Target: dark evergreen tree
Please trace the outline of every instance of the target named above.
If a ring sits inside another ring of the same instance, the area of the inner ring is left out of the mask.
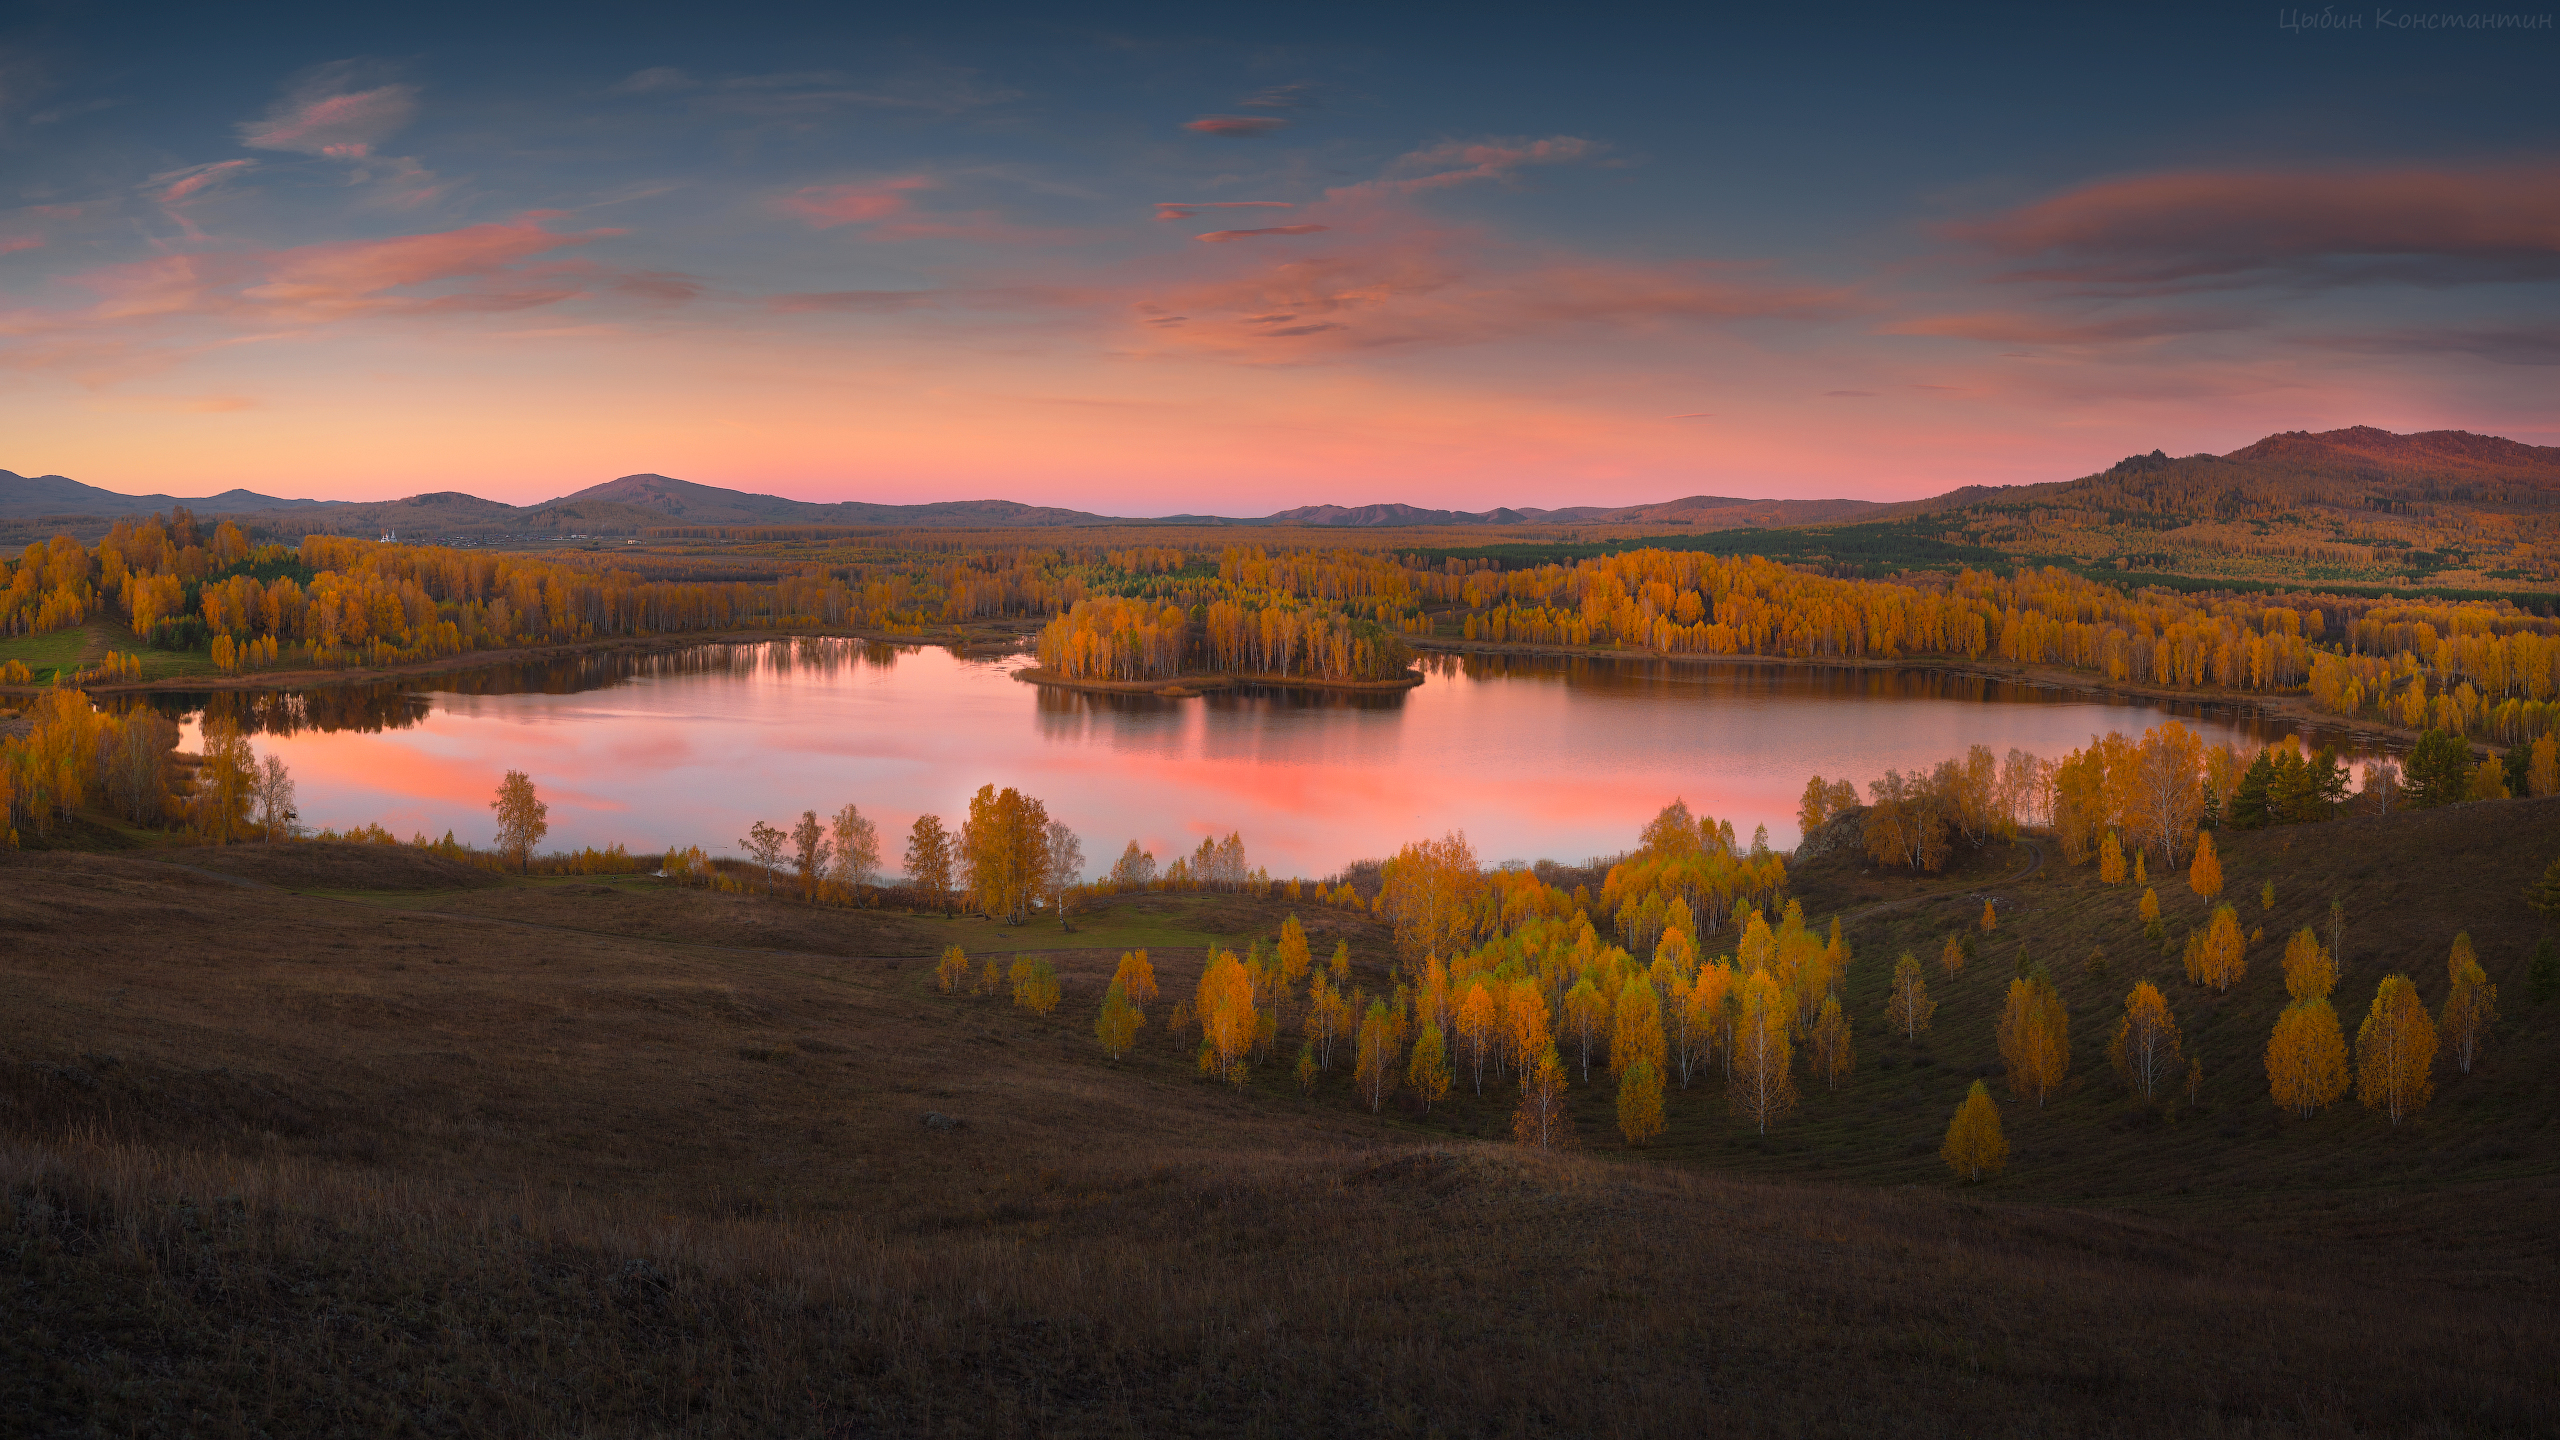
[[[2344,802],[2348,792],[2349,775],[2333,747],[2323,746],[2311,757],[2308,769],[2309,788],[2316,813],[2305,818],[2324,820],[2334,817],[2338,805]]]
[[[2316,804],[2309,767],[2297,750],[2287,746],[2277,748],[2268,793],[2271,822],[2279,824],[2302,823],[2316,818]]]
[[[2408,808],[2419,809],[2456,803],[2468,798],[2472,761],[2468,746],[2457,737],[2437,729],[2429,729],[2421,738],[2404,763],[2404,791]]]
[[[2522,798],[2531,795],[2530,780],[2531,746],[2522,744],[2512,746],[2504,753],[2503,762],[2507,790],[2511,797]]]
[[[2251,830],[2265,827],[2272,822],[2270,791],[2275,771],[2270,748],[2262,751],[2245,770],[2236,787],[2229,811],[2229,823],[2234,829]]]

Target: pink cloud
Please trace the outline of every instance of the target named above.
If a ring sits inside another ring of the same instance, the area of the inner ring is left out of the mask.
[[[1201,210],[1227,208],[1293,208],[1293,202],[1259,201],[1240,201],[1236,202],[1156,202],[1155,219],[1159,221],[1180,220],[1194,218]]]
[[[1494,267],[1465,257],[1450,236],[1423,233],[1364,244],[1324,256],[1272,264],[1252,273],[1149,299],[1135,307],[1137,320],[1190,346],[1213,346],[1248,355],[1272,351],[1274,341],[1306,343],[1281,349],[1346,350],[1392,346],[1470,344],[1592,327],[1651,328],[1673,323],[1827,319],[1853,314],[1866,307],[1847,290],[1774,282],[1754,267],[1693,262],[1646,266],[1584,261],[1552,261]]]
[[[781,313],[889,313],[926,307],[935,303],[938,297],[931,291],[864,290],[860,291],[813,292],[779,294],[767,297],[764,303],[767,309]]]
[[[529,267],[524,263],[544,254],[624,233],[610,228],[560,235],[527,219],[382,240],[336,242],[274,251],[173,255],[112,267],[76,279],[102,297],[89,318],[109,322],[188,317],[223,317],[263,325],[304,325],[368,316],[508,310],[547,304],[585,293],[603,273],[596,267]],[[434,294],[404,293],[447,282],[464,282]]]
[[[375,144],[408,125],[417,111],[417,87],[401,84],[385,84],[356,89],[355,76],[361,67],[355,62],[341,62],[315,69],[260,119],[237,127],[244,146],[345,159],[366,159]]]
[[[2249,328],[2263,322],[2258,313],[2239,309],[2177,310],[2107,315],[2042,315],[2014,310],[1973,312],[1913,318],[1880,327],[1883,334],[1948,337],[2006,344],[2084,345],[2147,340],[2191,334]]]
[[[0,255],[41,248],[46,244],[45,239],[39,236],[21,234],[17,235],[0,236]]]
[[[2539,165],[2465,171],[2405,169],[2313,173],[2270,171],[2176,172],[2099,182],[1991,218],[1950,227],[1950,233],[2021,265],[2017,278],[2143,283],[2179,282],[2357,260],[2422,262],[2376,272],[2436,280],[2560,274],[2560,167]]]
[[[173,207],[255,166],[257,162],[246,159],[233,159],[154,175],[149,183],[159,188],[153,198],[164,207]]]
[[[1597,156],[1605,147],[1577,137],[1559,136],[1541,140],[1498,140],[1478,142],[1450,142],[1406,154],[1391,166],[1389,177],[1369,184],[1406,193],[1454,186],[1480,180],[1508,180],[1528,166],[1575,163]]]
[[[924,177],[906,177],[872,184],[805,187],[780,201],[781,208],[806,220],[813,228],[825,229],[848,224],[869,224],[907,211],[911,191],[932,188],[936,182]]]
[[[1292,236],[1319,233],[1330,230],[1331,226],[1320,224],[1302,224],[1254,229],[1221,230],[1201,234],[1195,239],[1209,243],[1223,243],[1263,236]]]
[[[1275,116],[1209,115],[1184,123],[1181,128],[1193,132],[1222,138],[1239,139],[1264,137],[1287,127],[1288,120]]]

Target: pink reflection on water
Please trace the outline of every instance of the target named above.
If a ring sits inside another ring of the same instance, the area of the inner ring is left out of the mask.
[[[1795,843],[1794,809],[1808,774],[1868,781],[1887,768],[1925,767],[1977,743],[2057,756],[2108,728],[2134,733],[2171,716],[2161,708],[1928,675],[1640,661],[1435,663],[1424,686],[1403,695],[1219,694],[1189,701],[1045,692],[1010,678],[1014,664],[831,642],[711,649],[622,668],[450,681],[421,719],[376,730],[306,728],[254,739],[294,769],[306,824],[339,828],[378,821],[398,832],[489,839],[488,799],[506,769],[528,770],[551,805],[551,845],[733,846],[752,824],[856,803],[880,825],[886,861],[895,869],[909,824],[927,810],[956,826],[978,785],[1015,785],[1083,835],[1090,871],[1105,869],[1131,837],[1164,861],[1233,830],[1274,874],[1319,875],[1446,829],[1464,829],[1485,859],[1582,858],[1628,847],[1642,823],[1673,796],[1783,847]],[[2210,741],[2261,744],[2276,733],[2241,718],[2180,715]]]

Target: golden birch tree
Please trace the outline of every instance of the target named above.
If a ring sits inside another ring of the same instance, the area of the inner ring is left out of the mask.
[[[532,850],[548,832],[547,804],[540,800],[533,783],[525,772],[510,769],[505,775],[491,806],[497,817],[497,847],[501,855],[517,863],[521,874],[528,871]],[[207,745],[208,757],[213,752],[210,736]]]
[[[1484,1071],[1496,1044],[1501,1024],[1501,1011],[1490,981],[1479,975],[1458,1003],[1457,1026],[1461,1049],[1471,1072],[1475,1093],[1482,1095]]]
[[[2432,1093],[2431,1069],[2438,1043],[2436,1031],[2410,979],[2393,974],[2382,980],[2357,1037],[2357,1085],[2359,1100],[2369,1108],[2385,1110],[2394,1125],[2426,1104]]]
[[[1516,1142],[1543,1150],[1559,1148],[1570,1141],[1570,1122],[1563,1105],[1567,1082],[1565,1067],[1551,1046],[1521,1068],[1522,1098],[1513,1118],[1513,1132]]]
[[[1970,1183],[1978,1183],[1987,1175],[1996,1175],[2005,1165],[2007,1150],[1997,1107],[1983,1082],[1976,1080],[1952,1120],[1941,1147],[1941,1157],[1953,1172]]]
[[[1651,1058],[1638,1058],[1620,1074],[1616,1105],[1618,1124],[1629,1146],[1642,1146],[1665,1129],[1662,1073]]]
[[[1759,1133],[1765,1134],[1769,1125],[1791,1111],[1797,1099],[1792,1074],[1792,1049],[1789,1033],[1790,1014],[1781,990],[1766,972],[1751,975],[1744,984],[1741,997],[1741,1015],[1733,1043],[1733,1072],[1728,1086],[1730,1102],[1735,1112],[1753,1121]]]
[[[1927,1029],[1937,1003],[1927,995],[1921,964],[1914,955],[1906,951],[1896,962],[1888,1008],[1888,1019],[1892,1025],[1905,1031],[1906,1041],[1916,1039],[1916,1034]]]
[[[2452,961],[2454,969],[2448,996],[2442,1009],[2439,1030],[2461,1074],[2470,1075],[2483,1040],[2497,1018],[2496,989],[2472,956],[2468,934],[2458,935]]]
[[[1966,959],[1964,944],[1960,934],[1949,933],[1941,952],[1940,958],[1945,977],[1951,982],[1963,969]]]
[[[938,988],[944,993],[956,993],[968,984],[970,976],[970,964],[961,946],[955,944],[946,948],[937,964],[935,975]]]
[[[1143,1012],[1129,1000],[1123,983],[1115,979],[1107,989],[1096,1024],[1096,1035],[1107,1055],[1115,1061],[1125,1056],[1132,1047],[1139,1029],[1144,1023]]]
[[[1061,994],[1059,982],[1050,963],[1044,959],[1030,958],[1016,958],[1010,970],[1013,1002],[1019,1007],[1044,1016],[1057,1006]]]
[[[2099,853],[2099,877],[2103,883],[2111,885],[2123,883],[2127,877],[2127,867],[2123,848],[2116,832],[2111,830],[2104,836]]]
[[[1112,983],[1123,987],[1129,1003],[1143,1011],[1155,1002],[1160,993],[1148,953],[1144,948],[1122,954]]]
[[[2188,884],[2194,893],[2210,902],[2220,895],[2224,887],[2223,873],[2210,830],[2197,833],[2195,852],[2189,867]]]
[[[2161,992],[2147,981],[2139,983],[2127,996],[2125,1010],[2108,1049],[2110,1061],[2121,1078],[2146,1101],[2156,1100],[2160,1089],[2176,1071],[2182,1059],[2179,1030]]]
[[[1665,1061],[1666,1042],[1659,1001],[1649,981],[1641,975],[1630,978],[1619,992],[1613,1010],[1613,1024],[1610,1049],[1610,1072],[1622,1075],[1628,1067],[1642,1060],[1653,1063],[1658,1080]]]
[[[1413,1048],[1408,1068],[1407,1082],[1421,1099],[1426,1115],[1432,1105],[1446,1095],[1452,1083],[1442,1031],[1436,1024],[1424,1024]]]
[[[1566,1033],[1579,1050],[1580,1065],[1586,1084],[1589,1078],[1593,1051],[1607,1032],[1610,1013],[1609,1003],[1594,984],[1591,976],[1585,973],[1564,997],[1563,1006]]]
[[[1362,1096],[1373,1112],[1382,1109],[1385,1099],[1394,1089],[1397,1056],[1396,1025],[1384,1001],[1373,1001],[1360,1021],[1355,1066],[1355,1080]]]
[[[1826,996],[1812,1029],[1810,1038],[1816,1072],[1822,1075],[1828,1088],[1836,1088],[1838,1081],[1850,1074],[1854,1066],[1854,1043],[1850,1026],[1836,996]]]
[[[2335,956],[2321,945],[2314,931],[2306,926],[2289,939],[2281,961],[2288,995],[2294,1000],[2325,999],[2334,988],[2337,977]]]
[[[2243,977],[2246,970],[2245,939],[2232,906],[2223,905],[2214,907],[2208,926],[2188,953],[2187,969],[2190,980],[2221,992],[2226,991]]]
[[[1997,1030],[1999,1050],[2007,1066],[2010,1086],[2015,1094],[2035,1101],[2040,1109],[2067,1077],[2069,1063],[2067,1017],[2063,1002],[2051,981],[2039,973],[2012,981]]]
[[[2306,1119],[2347,1091],[2349,1081],[2345,1041],[2336,1013],[2324,995],[2298,998],[2279,1016],[2267,1047],[2265,1060],[2272,1098],[2280,1107]]]

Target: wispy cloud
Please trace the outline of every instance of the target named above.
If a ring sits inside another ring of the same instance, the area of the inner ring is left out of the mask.
[[[851,224],[868,224],[909,211],[912,192],[935,187],[936,182],[924,176],[908,176],[877,182],[805,187],[780,201],[781,208],[819,229]]]
[[[2009,277],[2160,291],[2279,278],[2327,283],[2376,279],[2435,283],[2560,277],[2560,166],[2539,164],[2474,170],[2181,171],[2098,182],[1992,217],[1949,227],[1951,233],[2010,264]]]
[[[1282,117],[1266,115],[1206,115],[1184,123],[1181,128],[1195,133],[1229,139],[1247,139],[1265,137],[1287,127],[1290,122]]]
[[[1371,184],[1407,193],[1485,181],[1510,181],[1528,167],[1576,163],[1598,157],[1607,147],[1579,137],[1559,136],[1536,140],[1492,140],[1473,142],[1450,142],[1407,153],[1390,166],[1386,177]]]
[[[417,111],[417,87],[396,83],[363,85],[357,77],[373,67],[359,61],[343,61],[317,67],[299,79],[262,119],[242,123],[237,130],[246,147],[357,160],[371,156],[375,145],[410,124]]]
[[[1200,241],[1210,243],[1223,243],[1268,236],[1296,236],[1326,232],[1332,227],[1322,224],[1300,224],[1265,228],[1222,230],[1204,233],[1196,237]]]
[[[1293,202],[1269,201],[1225,201],[1221,202],[1156,202],[1156,213],[1153,218],[1159,221],[1181,220],[1194,218],[1203,210],[1233,208],[1293,208]]]

